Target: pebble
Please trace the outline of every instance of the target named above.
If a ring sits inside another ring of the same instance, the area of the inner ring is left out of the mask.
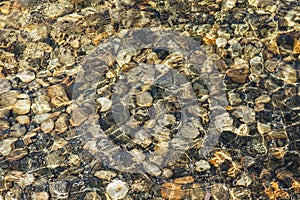
[[[32,105],[32,111],[36,114],[40,114],[50,112],[52,109],[48,101],[49,101],[49,98],[48,97],[44,95],[41,95],[37,97]]]
[[[16,117],[16,121],[21,124],[28,124],[30,121],[30,117],[25,115],[23,116],[18,116]]]
[[[245,124],[241,124],[239,127],[234,130],[235,133],[240,136],[248,136],[250,132],[250,128]]]
[[[201,161],[197,161],[195,164],[195,170],[199,172],[205,171],[211,168],[209,163],[208,162],[204,160],[199,160]]]
[[[31,195],[32,200],[49,200],[49,193],[47,192],[36,192]]]
[[[227,39],[225,38],[217,38],[216,40],[216,44],[218,48],[225,48],[227,44]]]
[[[7,107],[13,105],[17,100],[18,91],[14,90],[11,90],[2,94],[0,94],[0,106]]]
[[[97,99],[97,101],[101,106],[100,112],[104,112],[108,111],[111,107],[112,105],[112,101],[110,99],[103,97],[101,97]]]
[[[154,147],[155,153],[156,153],[160,155],[166,155],[169,149],[169,143],[167,142],[158,142]]]
[[[34,72],[26,71],[22,71],[24,72],[20,72],[15,76],[18,77],[22,82],[27,83],[28,83],[35,79],[35,74]]]
[[[54,127],[55,124],[54,123],[52,119],[47,119],[49,120],[45,120],[45,121],[41,123],[41,129],[44,133],[48,133],[52,131]]]
[[[67,119],[67,115],[68,114],[65,113],[61,114],[57,120],[55,122],[55,130],[57,133],[61,133],[65,132],[68,128]]]
[[[162,172],[162,176],[167,179],[171,178],[173,175],[173,171],[172,170],[168,168],[164,168]]]
[[[275,74],[275,76],[287,83],[292,84],[297,82],[297,73],[296,69],[289,65],[284,65],[280,71]]]
[[[11,89],[11,85],[9,81],[3,78],[0,78],[0,94],[2,94],[9,91]]]
[[[124,198],[127,194],[129,190],[127,183],[120,180],[111,180],[113,181],[109,183],[106,188],[106,192],[112,200],[116,200]]]
[[[10,126],[9,122],[0,120],[0,132],[1,132],[10,128]]]
[[[140,106],[144,107],[148,107],[152,106],[153,98],[149,92],[143,92],[136,95],[136,97],[137,105]]]
[[[102,200],[102,198],[96,193],[98,192],[93,191],[91,192],[87,192],[84,198],[84,200]]]
[[[143,163],[145,171],[151,175],[155,176],[159,176],[161,175],[161,171],[159,167],[154,164],[150,163]]]
[[[19,139],[17,138],[7,138],[0,142],[0,153],[4,156],[10,155],[8,154],[12,151],[13,147],[13,143]]]
[[[101,179],[108,180],[110,181],[111,179],[117,176],[117,173],[113,172],[114,171],[102,170],[98,170],[100,171],[96,171],[94,175],[95,176]]]
[[[263,134],[271,132],[271,126],[267,124],[264,124],[260,122],[257,122],[257,130],[261,135],[265,135]]]
[[[30,97],[24,94],[19,95],[16,97],[20,98],[21,97],[25,99],[18,99],[16,102],[13,106],[13,110],[16,114],[21,115],[22,115],[26,114],[30,112],[31,102],[29,98]]]
[[[246,69],[228,69],[226,73],[229,78],[234,82],[241,83],[246,83],[248,76],[248,70]]]
[[[241,121],[246,123],[247,124],[254,123],[255,121],[255,111],[253,109],[246,106],[240,106],[236,108],[235,107],[235,111],[232,114],[236,117],[240,119]]]

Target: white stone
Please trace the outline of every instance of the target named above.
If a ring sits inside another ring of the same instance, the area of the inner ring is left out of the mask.
[[[101,97],[97,99],[97,101],[101,106],[100,112],[104,112],[108,111],[111,107],[112,106],[112,102],[111,100],[104,97]]]
[[[129,190],[127,183],[120,180],[114,180],[108,184],[106,188],[106,192],[112,200],[116,200],[121,199],[125,197]]]
[[[227,39],[223,38],[218,38],[217,37],[216,42],[217,47],[222,48],[226,47],[227,43]]]
[[[195,170],[199,172],[205,171],[211,168],[209,163],[208,162],[204,160],[199,160],[201,161],[197,161],[195,164]]]

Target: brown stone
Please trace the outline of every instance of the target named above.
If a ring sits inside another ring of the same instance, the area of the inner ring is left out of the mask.
[[[226,73],[229,78],[234,82],[239,83],[245,83],[247,81],[248,75],[249,70],[247,69],[228,69]]]

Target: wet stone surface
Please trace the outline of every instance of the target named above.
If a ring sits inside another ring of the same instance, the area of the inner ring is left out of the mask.
[[[0,199],[35,200],[70,199],[91,200],[133,200],[166,199],[170,200],[199,199],[209,200],[246,199],[300,199],[300,87],[299,83],[300,45],[300,5],[297,0],[279,1],[264,0],[170,1],[147,0],[143,1],[121,0],[98,1],[94,0],[60,0],[56,1],[36,0],[0,1]]]

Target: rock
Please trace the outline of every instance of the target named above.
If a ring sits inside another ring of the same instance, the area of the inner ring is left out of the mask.
[[[10,128],[10,126],[9,122],[0,120],[0,132],[1,132]]]
[[[129,190],[127,183],[120,180],[114,180],[108,184],[106,188],[106,192],[109,196],[111,199],[116,200],[121,199],[125,197]]]
[[[55,122],[55,130],[57,133],[61,133],[65,132],[68,128],[67,118],[67,114],[66,113],[62,113],[64,114],[61,114],[57,120]]]
[[[267,133],[271,132],[271,126],[267,124],[264,124],[260,122],[257,122],[257,131],[262,135],[266,134]]]
[[[157,176],[161,175],[161,171],[159,167],[154,164],[150,163],[143,163],[144,168],[146,172],[153,176]]]
[[[108,111],[111,107],[112,105],[112,101],[110,99],[103,97],[99,98],[98,97],[97,101],[101,106],[100,112],[104,112]]]
[[[94,175],[95,176],[101,179],[108,180],[110,181],[111,179],[117,176],[117,173],[116,173],[112,171],[104,170],[99,170],[101,171],[96,171]]]
[[[56,199],[68,199],[69,195],[69,188],[70,184],[67,182],[69,181],[61,180],[54,179],[54,182],[50,181],[52,182],[49,183],[50,187],[51,198]]]
[[[229,197],[229,193],[228,189],[225,184],[218,183],[214,183],[212,186],[211,190],[211,194],[212,194],[214,200],[217,200],[230,199]]]
[[[148,107],[152,106],[153,98],[149,92],[143,92],[136,95],[136,97],[137,105],[140,106],[144,107]]]
[[[235,117],[236,117],[240,119],[241,121],[247,123],[245,124],[250,124],[255,122],[255,111],[251,108],[250,108],[247,106],[240,106],[234,109],[236,110],[232,113]]]
[[[12,151],[13,147],[13,143],[19,139],[17,138],[7,138],[0,142],[0,153],[4,156],[10,155],[8,154]]]
[[[225,48],[227,44],[227,39],[225,38],[217,38],[216,40],[216,44],[218,48]]]
[[[17,77],[23,82],[28,83],[35,79],[35,74],[34,72],[26,71],[22,71],[24,72],[20,72],[15,76]]]
[[[11,90],[2,94],[0,94],[0,106],[3,107],[7,107],[13,105],[17,100],[18,91],[14,90]]]
[[[275,74],[275,78],[276,77],[290,84],[296,83],[298,78],[297,77],[297,72],[295,68],[291,66],[286,64],[287,65],[282,66],[282,68]]]
[[[41,124],[41,129],[44,133],[48,133],[52,131],[54,127],[55,124],[54,123],[52,119],[50,119],[43,121]]]
[[[102,200],[102,198],[96,193],[98,192],[93,191],[91,192],[87,192],[83,200]]]
[[[250,131],[249,127],[245,124],[241,124],[239,127],[234,130],[234,133],[240,136],[248,136],[250,132]]]
[[[223,0],[222,9],[226,11],[230,10],[236,6],[236,1],[238,0]]]
[[[32,200],[49,200],[49,193],[47,192],[34,192],[31,196]]]
[[[154,147],[155,153],[157,153],[159,155],[166,155],[169,149],[169,143],[167,142],[158,142]]]
[[[22,115],[26,114],[30,112],[31,102],[28,95],[24,94],[20,94],[16,97],[19,98],[13,106],[13,110],[16,114],[21,115]]]
[[[0,78],[0,94],[2,94],[9,91],[11,89],[11,85],[9,81],[4,78]]]
[[[51,102],[56,108],[70,104],[71,102],[68,97],[63,86],[59,84],[51,86],[50,85],[47,89],[47,95],[51,100]]]
[[[30,123],[30,117],[28,116],[17,116],[16,119],[18,123],[22,124],[26,124]]]
[[[47,96],[43,95],[39,95],[34,101],[34,104],[33,102],[31,109],[32,107],[32,111],[36,114],[40,114],[50,112],[52,110],[50,105],[48,101],[49,101],[49,98]]]
[[[228,69],[226,73],[229,78],[234,82],[241,83],[245,83],[247,81],[248,75],[249,70],[247,69]]]
[[[195,164],[195,170],[199,172],[205,171],[211,168],[209,163],[208,162],[204,160],[199,160],[201,161],[197,161]]]
[[[162,176],[167,179],[171,178],[173,175],[173,171],[172,170],[168,168],[164,168],[162,172]]]

